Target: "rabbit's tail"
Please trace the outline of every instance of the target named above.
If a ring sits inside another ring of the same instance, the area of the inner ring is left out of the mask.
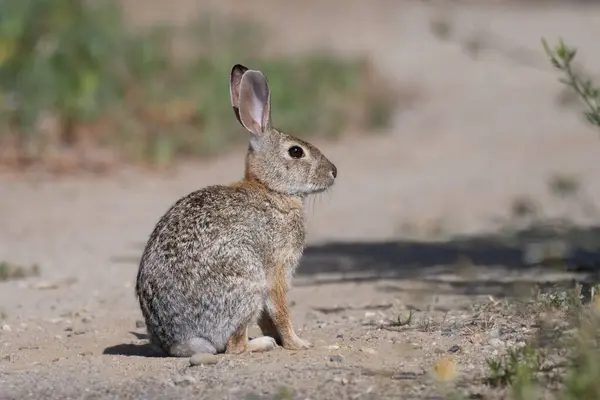
[[[195,354],[199,353],[210,354],[216,354],[217,350],[214,345],[207,340],[203,338],[198,337],[194,337],[184,341],[178,342],[172,345],[169,350],[169,354],[174,357],[190,357]]]

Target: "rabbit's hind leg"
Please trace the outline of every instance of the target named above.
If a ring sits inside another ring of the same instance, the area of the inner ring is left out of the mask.
[[[217,350],[214,345],[204,338],[194,337],[184,341],[178,342],[172,345],[169,350],[169,354],[174,357],[190,357],[197,353],[212,354],[216,354]]]
[[[244,323],[241,328],[234,332],[227,342],[225,354],[240,354],[246,351],[248,346],[247,325],[249,324]]]

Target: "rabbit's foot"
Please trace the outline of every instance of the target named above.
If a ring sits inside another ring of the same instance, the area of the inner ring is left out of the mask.
[[[248,342],[247,349],[248,352],[263,352],[270,351],[277,347],[277,344],[275,339],[269,336],[263,336],[252,339]]]
[[[291,339],[285,340],[284,338],[283,342],[282,347],[288,350],[299,350],[308,349],[312,347],[311,343],[298,337],[298,336],[294,334],[294,335],[289,338]]]

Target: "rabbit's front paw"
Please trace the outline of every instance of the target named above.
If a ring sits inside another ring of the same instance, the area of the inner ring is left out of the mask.
[[[282,347],[288,350],[299,350],[308,349],[312,347],[311,343],[305,340],[301,339],[297,336],[294,336],[291,340],[287,340],[283,342],[283,346]]]

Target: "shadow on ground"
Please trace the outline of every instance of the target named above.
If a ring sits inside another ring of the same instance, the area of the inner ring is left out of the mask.
[[[354,242],[335,242],[307,248],[297,273],[298,278],[310,278],[316,276],[331,276],[325,280],[305,279],[305,285],[340,282],[360,282],[384,279],[396,280],[409,279],[426,279],[430,283],[436,283],[436,276],[452,274],[464,278],[449,284],[460,293],[467,294],[486,293],[486,287],[502,288],[493,292],[502,292],[504,286],[515,284],[492,279],[478,279],[476,286],[464,277],[490,275],[507,275],[516,276],[520,273],[538,274],[538,283],[544,283],[544,275],[572,273],[595,275],[600,265],[600,227],[578,228],[563,228],[544,226],[506,233],[469,237],[458,237],[445,241],[428,242],[422,241]]]
[[[358,242],[339,242],[307,247],[296,275],[299,279],[294,286],[308,286],[333,283],[378,281],[378,289],[383,291],[424,292],[440,295],[491,295],[497,298],[519,296],[528,293],[535,287],[543,289],[559,286],[572,286],[575,281],[584,284],[584,291],[589,292],[590,284],[597,282],[600,263],[600,227],[580,228],[560,228],[547,226],[500,234],[494,234],[472,237],[458,237],[445,241],[430,242],[420,241]],[[166,357],[148,344],[119,344],[105,349],[104,354],[147,357]],[[139,340],[147,340],[147,335],[131,332]]]
[[[152,345],[148,343],[140,344],[134,344],[128,343],[126,344],[120,344],[108,347],[103,351],[103,354],[108,355],[113,355],[134,356],[143,357],[158,358],[167,357],[164,353],[157,350]],[[142,334],[135,332],[129,332],[139,340],[147,340],[148,338],[147,334]]]

